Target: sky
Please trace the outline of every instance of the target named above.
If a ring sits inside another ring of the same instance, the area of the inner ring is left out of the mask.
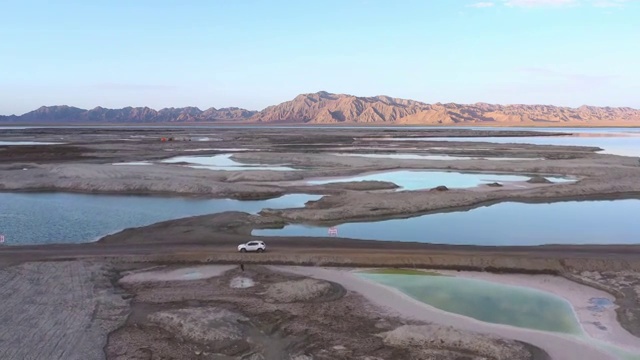
[[[298,94],[324,91],[362,96],[386,95],[428,102],[546,104],[575,107],[583,105],[640,107],[640,0],[326,0],[320,1],[264,0],[0,0],[0,115],[21,114],[44,105],[69,105],[84,108],[102,107],[148,106],[153,108],[195,106],[200,108],[236,106],[256,110],[292,99]]]

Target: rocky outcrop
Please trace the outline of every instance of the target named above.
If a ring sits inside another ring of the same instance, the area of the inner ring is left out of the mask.
[[[534,176],[527,180],[528,183],[535,184],[548,184],[552,183],[552,182],[544,177],[540,176]]]
[[[215,347],[216,343],[231,340],[242,340],[245,336],[241,322],[248,322],[249,319],[237,313],[222,308],[210,307],[202,307],[198,308],[184,308],[153,313],[148,316],[149,321],[159,326],[170,333],[177,334],[180,338],[198,343],[213,345]]]
[[[361,97],[323,92],[309,94],[303,94],[290,101],[266,108],[253,116],[251,120],[255,122],[268,123],[279,122],[325,124],[355,123],[397,124],[453,125],[458,124],[535,125],[557,125],[640,124],[640,109],[583,106],[579,108],[572,108],[543,105],[497,105],[482,103],[464,105],[452,103],[442,104],[428,104],[411,100],[392,98],[387,96]]]
[[[301,280],[294,280],[272,284],[267,288],[266,292],[267,302],[280,302],[287,303],[291,302],[308,301],[326,294],[332,289],[331,283],[326,281],[314,279],[303,279]]]
[[[511,360],[522,359],[551,359],[544,351],[531,345],[512,340],[508,340],[482,334],[461,331],[452,327],[444,327],[433,325],[404,325],[393,330],[379,334],[385,345],[402,348],[421,349],[428,346],[428,350],[422,350],[421,358],[463,358],[454,349],[464,349],[479,356],[470,358],[483,358]],[[534,357],[534,351],[538,356]]]

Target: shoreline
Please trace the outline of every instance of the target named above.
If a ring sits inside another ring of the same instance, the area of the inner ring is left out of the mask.
[[[436,271],[441,274],[471,279],[476,279],[493,282],[499,284],[526,288],[554,295],[563,299],[570,304],[578,321],[587,336],[593,339],[603,341],[615,346],[627,348],[640,354],[640,338],[634,336],[623,328],[617,319],[616,310],[619,306],[615,303],[616,299],[614,295],[602,290],[570,280],[561,276],[546,275],[510,274],[500,274],[463,271],[462,272],[444,271]],[[606,308],[600,313],[589,310],[590,298],[604,298],[612,302],[612,306]],[[607,328],[604,330],[598,327],[599,323]]]
[[[468,317],[443,311],[423,303],[396,289],[358,277],[347,270],[334,270],[330,268],[319,268],[275,266],[275,270],[286,272],[339,283],[349,290],[359,293],[379,308],[386,315],[398,316],[413,320],[424,321],[452,327],[465,331],[488,334],[520,341],[534,345],[546,351],[553,359],[564,360],[607,359],[616,360],[615,356],[604,350],[580,340],[570,335],[557,334],[505,325],[487,323]],[[594,353],[598,354],[598,357],[593,357]]]
[[[342,217],[343,222],[333,218],[317,220],[309,220],[305,218],[299,218],[284,216],[285,211],[293,212],[297,211],[314,210],[305,208],[289,209],[263,209],[264,215],[277,216],[282,217],[286,222],[294,224],[331,225],[335,225],[347,223],[358,223],[400,219],[404,219],[426,215],[454,212],[462,212],[507,202],[514,202],[528,204],[548,204],[560,202],[603,201],[626,200],[631,200],[640,199],[640,190],[636,191],[622,191],[618,193],[596,193],[580,195],[534,196],[529,197],[518,194],[495,199],[473,199],[477,201],[469,201],[469,205],[451,205],[439,207],[432,209],[399,214],[395,213],[391,214],[372,215],[366,216]],[[486,194],[492,191],[481,191],[466,189],[451,189],[446,192],[464,191],[475,192],[479,194]],[[431,190],[419,190],[417,191],[400,191],[390,192],[390,194],[414,193],[427,193]],[[543,187],[539,186],[525,189],[523,190],[535,190]],[[387,194],[379,191],[378,195]]]
[[[623,200],[635,200],[640,199],[640,191],[600,192],[576,195],[554,194],[527,196],[519,192],[530,190],[536,190],[561,186],[571,186],[577,183],[539,184],[532,184],[525,182],[510,182],[504,183],[502,188],[492,188],[483,184],[470,188],[452,188],[444,192],[439,192],[443,197],[452,194],[477,194],[477,198],[469,199],[460,199],[467,204],[461,205],[444,204],[440,206],[434,206],[430,209],[411,211],[400,213],[357,215],[343,216],[338,220],[331,214],[329,219],[315,219],[305,216],[299,218],[287,214],[317,210],[312,207],[305,206],[294,208],[271,209],[267,207],[260,210],[257,214],[280,217],[286,222],[292,224],[325,225],[336,225],[350,223],[361,223],[413,218],[427,215],[469,211],[479,208],[510,202],[526,204],[548,204],[566,202],[608,201]],[[341,188],[327,188],[327,184],[305,187],[281,188],[281,191],[271,191],[263,196],[248,197],[244,193],[224,194],[164,191],[122,190],[98,190],[94,189],[43,187],[19,188],[0,188],[0,193],[15,194],[51,194],[62,193],[83,195],[144,197],[224,200],[225,199],[244,202],[270,200],[289,195],[304,194],[322,196],[318,201],[330,201],[341,193]],[[386,195],[403,195],[409,193],[415,195],[433,194],[432,189],[412,190],[380,189],[374,190],[369,194]],[[506,196],[491,198],[493,194],[506,190]],[[522,183],[524,187],[514,187]],[[310,189],[315,186],[323,188]],[[337,184],[352,184],[347,182]],[[323,208],[319,210],[333,210]],[[172,220],[187,219],[178,218]],[[482,196],[487,195],[488,199]]]

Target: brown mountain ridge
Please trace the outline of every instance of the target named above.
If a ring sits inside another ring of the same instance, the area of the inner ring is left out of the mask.
[[[612,125],[617,124],[640,125],[640,110],[629,108],[618,108],[585,106],[573,108],[544,105],[496,105],[481,103],[463,105],[454,103],[442,104],[428,104],[412,100],[393,98],[387,96],[361,97],[323,92],[303,94],[290,101],[267,108],[252,116],[251,120],[255,122],[279,122],[325,124],[354,123],[385,124],[447,125],[466,124],[527,125]]]
[[[108,109],[100,107],[89,110],[66,106],[43,107],[19,116],[0,116],[0,121],[9,122],[63,122],[142,123],[165,122],[231,122],[254,124],[288,123],[297,124],[319,124],[442,125],[565,126],[640,126],[640,110],[626,107],[605,107],[583,106],[576,108],[562,107],[547,105],[498,105],[482,103],[470,104],[441,103],[429,104],[412,100],[393,98],[388,96],[360,97],[343,94],[334,94],[322,91],[316,93],[302,94],[290,101],[268,107],[259,112],[236,108],[209,109],[204,111],[194,107],[176,108],[168,108],[157,110],[146,107],[129,107],[121,109]]]

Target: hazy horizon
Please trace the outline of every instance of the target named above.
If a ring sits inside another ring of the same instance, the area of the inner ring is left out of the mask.
[[[330,0],[320,3],[288,1],[195,1],[181,3],[169,0],[129,2],[122,0],[88,2],[69,0],[53,4],[44,0],[27,0],[3,5],[5,17],[0,25],[0,68],[6,70],[0,82],[0,115],[20,115],[43,106],[68,105],[85,109],[136,107],[164,108],[194,106],[200,109],[234,107],[257,110],[292,99],[298,95],[322,90],[359,96],[384,95],[430,103],[541,104],[576,108],[582,105],[640,108],[640,71],[640,48],[632,45],[640,38],[640,0],[552,0],[434,1],[405,0],[400,4],[377,0]]]

